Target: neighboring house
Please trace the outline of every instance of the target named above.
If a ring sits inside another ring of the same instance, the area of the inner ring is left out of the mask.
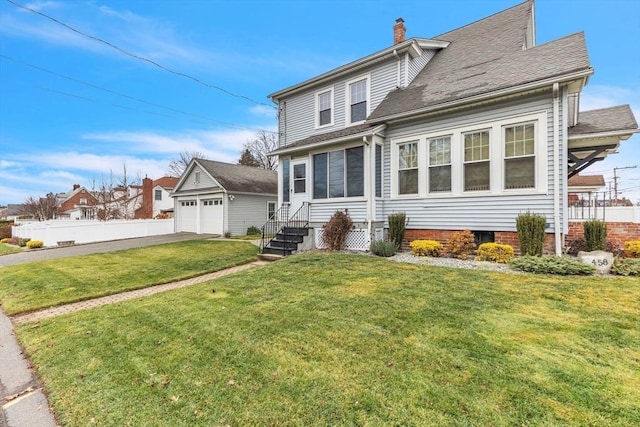
[[[7,206],[6,219],[10,221],[19,218],[22,214],[21,212],[22,206],[21,204],[7,204]]]
[[[175,187],[173,192],[176,232],[187,232],[221,234],[244,235],[249,227],[261,227],[276,210],[277,196],[277,175],[276,171],[193,158]]]
[[[348,240],[347,247],[367,250],[372,238],[381,239],[390,213],[405,212],[408,218],[405,239],[434,239],[444,242],[456,230],[471,229],[479,238],[517,246],[516,217],[527,210],[547,216],[547,252],[560,254],[568,224],[568,178],[615,150],[621,142],[639,130],[629,105],[579,113],[579,94],[593,73],[582,32],[536,46],[534,1],[526,2],[431,39],[405,37],[404,20],[398,19],[394,28],[394,45],[268,96],[279,106],[279,148],[270,154],[279,156],[279,205],[288,206],[289,215],[307,216],[316,246],[322,246],[322,227],[337,210],[346,210],[356,225]]]
[[[135,212],[135,218],[139,219],[144,218],[155,218],[160,214],[166,214],[173,217],[174,206],[174,202],[170,194],[180,178],[165,176],[155,180],[145,177],[142,182],[142,195],[141,206]]]
[[[88,220],[96,218],[95,209],[96,200],[92,193],[84,187],[77,184],[75,184],[71,192],[65,193],[60,193],[56,195],[59,202],[58,215],[58,219]]]

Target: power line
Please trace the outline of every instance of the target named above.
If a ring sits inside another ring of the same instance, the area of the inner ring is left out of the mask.
[[[138,60],[144,61],[165,71],[178,76],[189,79],[199,84],[222,92],[230,96],[246,100],[255,104],[270,107],[275,109],[275,106],[262,102],[258,101],[246,96],[234,93],[219,86],[208,83],[203,81],[198,78],[182,72],[171,69],[152,60],[128,51],[108,41],[96,36],[81,31],[59,20],[39,11],[18,3],[13,0],[6,0],[15,6],[41,16],[54,22],[78,34],[108,46],[123,54]]]
[[[147,101],[143,99],[125,94],[103,87],[69,76],[32,64],[22,61],[16,59],[0,53],[0,57],[24,66],[32,68],[88,87],[148,105],[199,119],[197,122],[206,124],[208,122],[215,123],[221,126],[238,129],[243,129],[258,132],[262,131],[270,133],[278,133],[263,129],[231,124],[215,120],[196,114],[183,111],[175,108],[169,107],[153,102]],[[115,107],[135,111],[167,118],[176,118],[178,117],[145,110],[141,110],[131,107],[105,102],[95,99],[41,86],[34,86],[40,89],[66,96],[96,103],[110,104]]]

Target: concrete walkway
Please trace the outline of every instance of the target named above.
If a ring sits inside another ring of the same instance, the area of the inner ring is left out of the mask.
[[[0,309],[0,400],[2,407],[0,414],[0,427],[53,427],[57,425],[45,395],[30,367],[30,363],[23,353],[13,333],[13,327],[9,318]],[[170,290],[189,286],[269,263],[264,261],[256,261],[250,263],[180,281],[122,293],[65,305],[13,317],[14,324],[22,324],[73,312],[151,295]]]

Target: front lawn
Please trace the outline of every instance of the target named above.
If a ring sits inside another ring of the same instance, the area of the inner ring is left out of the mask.
[[[0,302],[5,313],[10,314],[32,311],[53,306],[174,281],[220,270],[253,261],[257,255],[257,247],[247,242],[193,240],[101,254],[96,254],[10,266],[2,269],[0,276]]]
[[[0,256],[5,255],[22,252],[22,249],[18,247],[14,246],[11,246],[3,243],[1,244],[0,245]]]
[[[19,326],[16,332],[34,363],[62,426],[110,425],[182,426],[314,425],[493,425],[497,426],[572,425],[640,425],[640,285],[636,278],[565,278],[460,270],[401,263],[379,258],[341,254],[304,254],[192,287]]]

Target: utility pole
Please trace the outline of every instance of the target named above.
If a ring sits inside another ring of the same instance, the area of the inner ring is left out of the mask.
[[[637,165],[633,165],[635,166],[617,167],[613,168],[614,176],[613,178],[614,182],[614,194],[615,198],[614,201],[614,205],[617,206],[618,196],[618,179],[617,172],[618,170],[631,169],[637,168]]]

